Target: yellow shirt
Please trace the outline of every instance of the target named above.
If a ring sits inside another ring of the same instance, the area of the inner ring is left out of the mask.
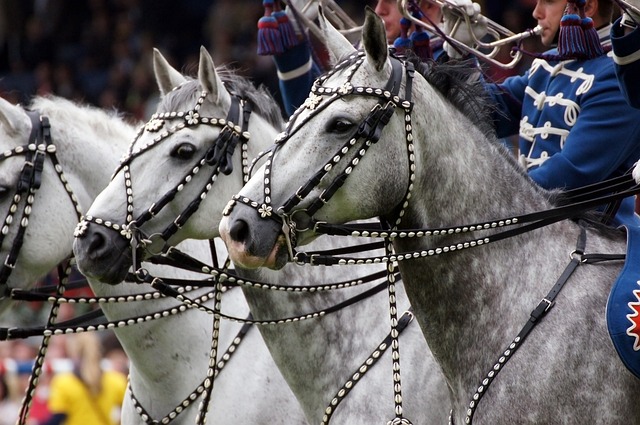
[[[62,413],[66,415],[65,425],[117,425],[119,417],[113,418],[114,409],[120,411],[127,386],[127,380],[124,374],[113,371],[105,371],[102,376],[101,392],[96,397],[91,397],[88,389],[74,373],[61,373],[54,376],[51,381],[48,407],[52,414]]]

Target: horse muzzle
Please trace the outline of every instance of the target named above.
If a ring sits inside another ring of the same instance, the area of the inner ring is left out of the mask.
[[[280,269],[288,262],[290,258],[287,242],[282,230],[282,225],[276,220],[262,218],[252,209],[243,205],[237,205],[232,212],[222,218],[219,228],[220,235],[227,247],[230,258],[237,267],[248,269],[254,269],[262,267],[273,269]]]
[[[76,236],[73,246],[73,250],[80,272],[91,279],[95,279],[103,283],[114,285],[123,282],[132,264],[131,244],[119,233],[112,229],[89,222],[81,234]]]

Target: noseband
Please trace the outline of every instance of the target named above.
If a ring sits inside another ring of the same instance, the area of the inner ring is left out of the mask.
[[[231,92],[231,106],[225,119],[201,116],[200,110],[208,94],[208,91],[202,91],[193,108],[185,112],[170,112],[156,113],[139,131],[114,175],[122,171],[124,174],[127,206],[126,221],[123,225],[92,216],[83,217],[74,234],[77,238],[83,235],[89,223],[94,223],[114,230],[131,243],[135,269],[139,266],[137,259],[141,257],[140,249],[146,249],[153,241],[154,237],[159,236],[164,242],[163,251],[168,247],[167,242],[187,221],[195,213],[217,179],[220,172],[228,176],[233,170],[232,158],[236,147],[240,142],[242,154],[243,184],[248,180],[248,163],[247,144],[249,140],[248,125],[251,112],[250,103]],[[190,172],[185,175],[178,184],[134,219],[133,192],[130,167],[133,160],[157,145],[163,140],[185,128],[192,128],[201,125],[206,125],[219,128],[221,132]],[[205,166],[213,167],[210,176],[200,193],[162,232],[152,235],[145,235],[141,229],[142,225],[149,221],[163,209],[194,177]],[[136,142],[145,132],[159,133],[151,142],[135,151],[133,149]],[[169,128],[170,121],[176,123]]]

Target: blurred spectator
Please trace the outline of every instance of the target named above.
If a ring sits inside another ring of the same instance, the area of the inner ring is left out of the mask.
[[[4,359],[0,364],[0,425],[15,425],[21,409],[23,399],[26,393],[33,365],[33,360],[22,360]],[[42,386],[38,387],[31,403],[30,413],[26,425],[40,425],[49,419],[50,415],[46,405],[47,393],[47,387],[46,378],[43,374],[44,381]],[[26,347],[26,345],[21,344],[17,344],[16,348]],[[20,352],[19,355],[24,355],[24,352]]]
[[[72,0],[3,0],[0,4],[0,84],[0,96],[15,102],[27,103],[32,96],[50,93],[107,108],[116,108],[132,121],[146,120],[155,109],[156,91],[152,69],[152,47],[157,47],[176,64],[183,65],[201,45],[207,45],[208,37],[205,28],[209,9],[215,4],[215,0],[192,0],[177,2],[166,0],[95,0],[79,2]],[[262,3],[256,1],[254,11],[259,12]]]
[[[127,379],[125,375],[115,370],[102,370],[102,351],[101,342],[97,334],[93,332],[66,335],[67,349],[73,363],[73,371],[57,373],[51,380],[48,406],[52,416],[44,425],[84,425],[88,424],[105,425],[114,425],[119,423],[120,412],[127,384]]]
[[[186,0],[179,2],[171,0],[1,0],[0,8],[0,95],[11,101],[26,103],[32,95],[50,93],[107,108],[116,108],[132,121],[147,120],[155,109],[157,96],[152,67],[152,48],[156,46],[177,69],[196,68],[190,63],[197,63],[199,46],[203,45],[209,49],[217,65],[223,64],[269,88],[276,99],[280,99],[275,68],[271,59],[256,55],[257,22],[264,12],[261,0],[242,1],[222,0]],[[516,33],[534,25],[530,18],[534,0],[505,1],[483,0],[482,5],[488,16]],[[355,15],[361,13],[364,3],[357,0],[338,0],[338,4],[348,13]],[[511,71],[495,70],[497,79],[521,71],[519,67]],[[538,46],[532,46],[528,40],[524,46],[527,50],[538,51]],[[526,58],[521,66],[527,67]],[[359,23],[359,16],[353,19]]]
[[[114,370],[122,373],[128,376],[129,370],[129,360],[114,332],[110,331],[110,332],[105,333],[102,339],[102,344],[104,348],[104,357],[105,361],[104,368]]]
[[[7,368],[3,367],[0,374],[0,425],[15,425],[16,419],[18,416],[20,410],[22,394],[20,392],[15,390],[15,372],[7,370]]]

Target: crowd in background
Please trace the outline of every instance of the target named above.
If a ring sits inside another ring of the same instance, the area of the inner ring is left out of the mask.
[[[131,122],[146,121],[155,110],[158,95],[152,65],[152,48],[158,48],[171,64],[184,73],[193,75],[196,71],[200,45],[208,49],[217,65],[224,65],[260,84],[266,85],[279,102],[278,82],[272,57],[256,55],[256,24],[264,11],[261,0],[233,1],[229,0],[95,0],[3,0],[0,4],[0,96],[14,103],[28,104],[32,96],[51,94],[121,112]],[[14,424],[40,340],[0,342],[0,425]],[[521,0],[506,2],[499,0],[483,0],[482,4],[485,15],[515,32],[533,27],[535,23],[531,15],[536,0]],[[41,380],[32,409],[31,424],[43,424],[49,414],[46,407],[48,384],[51,376],[70,367],[63,336],[54,337],[47,355],[46,372]],[[49,312],[46,306],[35,304],[23,304],[2,317],[1,324],[43,325]],[[112,333],[107,333],[100,336],[105,352],[105,367],[127,372],[126,358]],[[359,0],[337,0],[338,4],[358,22],[362,21],[364,1]],[[491,70],[495,79],[500,79],[526,68],[526,59],[520,67],[506,71],[495,68]],[[68,305],[61,312],[61,316],[78,314]],[[535,44],[528,44],[526,48],[536,50]]]
[[[199,46],[208,48],[216,64],[224,64],[249,77],[257,84],[266,84],[277,99],[277,78],[271,57],[256,55],[256,24],[264,11],[261,0],[234,1],[230,0],[100,0],[77,1],[69,0],[3,0],[0,4],[0,95],[14,102],[27,103],[31,96],[50,93],[107,108],[116,108],[133,120],[146,120],[155,107],[156,90],[151,61],[154,46],[178,69],[188,73],[196,70]],[[536,24],[530,14],[536,2],[531,0],[511,1],[485,0],[480,2],[488,17],[517,33]],[[360,0],[338,0],[338,4],[360,23],[364,2]]]

